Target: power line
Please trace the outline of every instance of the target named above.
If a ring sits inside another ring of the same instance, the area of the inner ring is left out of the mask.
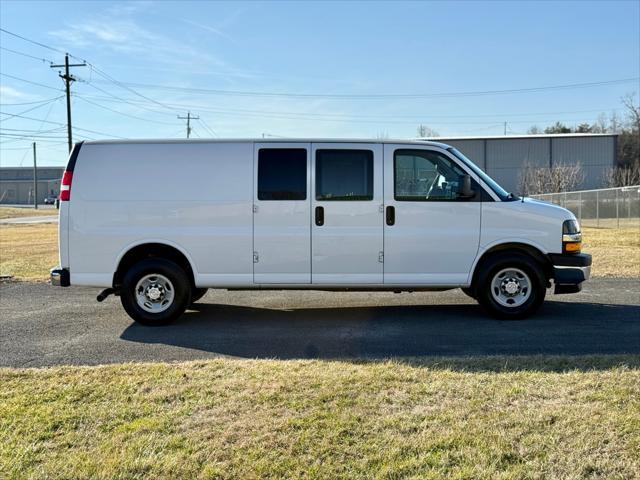
[[[126,103],[133,106],[155,113],[163,115],[173,115],[167,113],[156,110],[142,105],[142,101],[138,100],[128,100],[118,96],[97,86],[92,82],[80,80],[85,83],[91,87],[119,101],[119,102]],[[112,101],[114,100],[106,99],[108,101]],[[101,100],[105,100],[104,98],[100,98]]]
[[[0,103],[0,106],[20,106],[38,104],[43,103],[45,104],[59,99],[64,97],[64,95],[60,95],[62,96],[54,97],[49,99],[31,102],[15,103]]]
[[[0,122],[3,122],[9,120],[14,117],[18,117],[19,118],[24,114],[29,112],[43,107],[47,105],[47,104],[54,103],[57,99],[52,100],[49,101],[23,111],[16,114],[2,113],[7,116],[11,118],[7,118],[0,120]]]
[[[70,83],[75,80],[69,73],[68,68],[71,66],[80,66],[89,65],[91,69],[107,80],[124,89],[146,100],[156,104],[162,107],[173,112],[177,112],[177,110],[171,108],[153,99],[138,92],[132,88],[120,82],[93,64],[48,45],[42,43],[28,38],[5,29],[0,28],[1,31],[15,37],[39,46],[65,55],[65,75],[60,75],[65,81],[67,97],[67,122],[69,130],[69,148],[71,151],[71,130],[70,91],[69,92]],[[82,62],[81,64],[69,65],[68,60],[69,56]],[[18,79],[30,83],[34,83],[24,79]],[[51,67],[57,67],[55,64]],[[45,86],[41,84],[39,86]]]
[[[74,131],[75,130],[83,131],[113,138],[126,139],[128,138],[111,134],[83,128],[78,127],[74,127]],[[19,115],[14,114],[13,116],[24,119],[62,126],[67,126],[63,123],[50,121],[26,116],[17,114]],[[0,112],[1,115],[12,115],[5,112]]]
[[[0,27],[0,31],[18,38],[31,43],[50,50],[55,52],[64,54],[65,52],[62,51],[48,45],[32,40],[18,34],[14,33]]]
[[[0,147],[0,150],[5,151],[5,150],[14,151],[21,151],[27,149],[27,152],[31,147],[31,145],[30,145],[26,147],[22,146],[23,147]],[[55,142],[50,144],[47,148],[49,150],[55,150],[51,147],[58,145],[66,145],[66,140],[62,142]],[[39,139],[39,143],[43,143],[43,141]],[[21,141],[23,140],[18,140]],[[45,142],[48,143],[50,142]]]
[[[0,46],[0,50],[4,50],[15,54],[34,59],[41,61],[45,63],[53,63],[52,61],[44,58],[38,57],[22,52],[3,47]]]
[[[12,132],[18,132],[26,134],[31,133],[39,133],[37,134],[44,133],[59,132],[60,130],[64,128],[65,127],[58,127],[54,129],[46,130],[21,129],[19,129],[7,128],[3,127],[0,129],[0,133],[3,132],[7,131]]]
[[[20,81],[52,90],[59,91],[59,89],[50,86],[35,82],[8,74],[0,72],[0,75]]]
[[[117,80],[112,77],[96,67],[96,66],[88,62],[87,62],[91,67],[95,71],[100,75],[107,79],[116,85],[122,88],[127,90],[136,95],[153,103],[171,111],[175,112],[176,110],[162,103],[144,95],[131,88],[124,83]]]
[[[589,113],[596,113],[606,111],[617,110],[608,108],[585,110],[550,112],[508,113],[460,115],[458,114],[437,115],[429,114],[424,115],[416,114],[406,115],[388,114],[374,114],[368,115],[356,114],[322,113],[279,111],[253,110],[245,109],[230,109],[210,108],[199,105],[170,103],[173,107],[187,109],[191,108],[214,113],[221,113],[256,114],[273,116],[276,115],[285,115],[315,118],[345,119],[346,120],[362,118],[372,120],[378,119],[382,122],[392,119],[414,119],[417,121],[425,121],[430,119],[451,118],[453,119],[458,118],[462,119],[469,118],[500,118],[549,115],[547,116]],[[113,101],[108,98],[102,97],[88,97],[95,98],[105,101]],[[129,100],[135,105],[143,103],[138,100]]]
[[[632,77],[623,79],[578,83],[534,87],[511,89],[475,91],[405,94],[399,93],[377,94],[340,94],[306,93],[266,92],[231,90],[209,89],[190,87],[177,87],[173,86],[130,82],[118,82],[123,86],[129,86],[141,88],[160,89],[185,92],[219,95],[265,97],[310,98],[353,99],[406,99],[465,97],[509,94],[526,93],[555,90],[562,90],[578,88],[586,88],[609,85],[624,84],[639,81],[640,77]]]
[[[64,136],[58,135],[38,135],[32,134],[26,135],[0,132],[0,137],[16,138],[20,138],[29,139],[36,138],[59,139],[64,138]]]
[[[95,106],[112,112],[120,115],[134,119],[157,124],[165,125],[169,125],[173,126],[175,123],[164,122],[140,117],[116,110],[94,102],[87,99],[82,96],[76,94],[74,97]]]
[[[212,129],[209,126],[202,118],[199,118],[198,120],[199,122],[211,136],[218,137],[217,133]]]

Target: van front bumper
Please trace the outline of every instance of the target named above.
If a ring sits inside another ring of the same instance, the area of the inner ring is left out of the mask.
[[[68,269],[59,267],[55,267],[50,270],[50,274],[51,284],[55,286],[67,287],[70,286],[70,273]]]
[[[550,254],[549,257],[553,266],[554,294],[575,293],[581,291],[582,283],[589,279],[592,260],[591,254]]]

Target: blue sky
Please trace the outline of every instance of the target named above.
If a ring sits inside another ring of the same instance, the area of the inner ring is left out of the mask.
[[[146,1],[142,2],[36,2],[3,0],[0,4],[0,27],[90,62],[93,66],[73,69],[79,81],[73,84],[73,126],[78,128],[74,138],[184,138],[184,121],[175,117],[190,110],[202,119],[193,123],[193,137],[259,137],[265,135],[301,137],[414,137],[418,123],[426,124],[444,136],[501,135],[506,121],[509,133],[523,133],[533,124],[544,126],[559,120],[571,124],[595,121],[599,113],[621,112],[620,96],[640,89],[637,81],[591,87],[489,95],[402,97],[393,95],[432,94],[508,90],[616,80],[640,77],[640,2],[374,2],[300,2],[246,3]],[[40,164],[63,165],[66,161],[65,99],[43,102],[62,95],[62,82],[48,63],[22,55],[26,54],[60,63],[64,55],[1,32],[0,41],[0,110],[6,114],[20,114],[31,119],[1,115],[0,163],[5,166],[31,163],[30,143],[37,137]],[[260,95],[265,92],[300,95]]]

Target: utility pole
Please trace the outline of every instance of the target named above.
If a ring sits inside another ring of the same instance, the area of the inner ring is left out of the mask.
[[[69,55],[65,53],[65,61],[64,65],[51,65],[51,68],[59,68],[64,67],[65,71],[64,75],[59,72],[59,76],[65,81],[66,91],[67,120],[68,140],[68,147],[70,153],[73,147],[72,136],[71,111],[70,92],[70,86],[72,82],[76,80],[70,73],[69,70],[70,67],[77,67],[86,66],[86,63],[76,64],[69,64]]]
[[[199,116],[192,116],[189,111],[187,115],[188,116],[177,116],[178,119],[183,119],[187,120],[187,139],[190,138],[191,129],[190,124],[191,119],[195,120],[199,120]]]
[[[507,123],[505,120],[504,125],[504,136],[508,135],[507,134]]]
[[[37,209],[38,207],[38,197],[37,180],[38,182],[37,173],[36,150],[36,144],[37,143],[33,142],[33,181],[34,189],[33,187],[34,193],[34,208]]]

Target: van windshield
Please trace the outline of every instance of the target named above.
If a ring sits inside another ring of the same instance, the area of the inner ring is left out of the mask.
[[[501,186],[474,163],[458,150],[452,147],[446,149],[460,160],[478,175],[503,201],[517,200],[517,197],[512,193],[506,191]]]

